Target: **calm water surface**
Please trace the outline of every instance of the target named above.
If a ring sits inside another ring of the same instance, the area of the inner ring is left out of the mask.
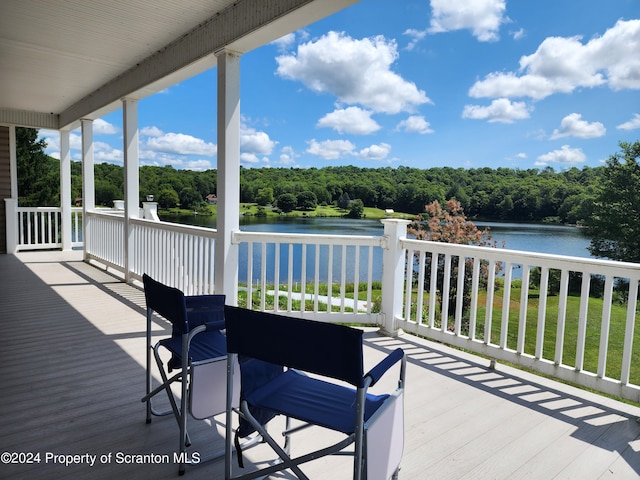
[[[590,242],[581,229],[576,227],[538,224],[504,223],[488,222],[474,222],[480,229],[489,228],[494,240],[500,244],[504,241],[506,249],[556,254],[568,256],[591,257],[586,248]],[[383,225],[379,220],[330,218],[265,218],[247,217],[241,219],[240,230],[247,231],[282,233],[330,234],[347,235],[383,235]],[[215,218],[203,216],[190,216],[167,220],[181,223],[215,228]],[[246,281],[246,275],[248,255],[246,245],[242,245],[240,251],[240,281]],[[377,247],[374,251],[374,265],[373,280],[380,280],[382,275],[381,268],[381,250]],[[281,261],[280,276],[283,280],[288,275],[286,261],[288,253],[287,246],[282,246],[280,253]],[[316,253],[310,250],[306,267],[308,276],[313,274]],[[354,269],[353,252],[347,251],[347,269],[350,278]],[[257,277],[261,262],[260,253],[254,252],[253,266],[254,274]],[[334,255],[334,280],[340,272],[340,253]],[[294,261],[293,279],[299,279],[301,275],[300,261]],[[326,247],[318,252],[321,264],[327,262],[328,255]],[[363,270],[367,252],[362,252],[360,279],[364,279],[367,272]],[[272,245],[267,251],[267,263],[271,262],[275,253]],[[294,249],[294,258],[299,257],[301,248],[298,244]]]
[[[583,234],[583,230],[578,227],[538,224],[484,222],[479,221],[474,222],[481,230],[488,227],[493,238],[500,243],[504,241],[507,249],[527,251],[592,258],[586,248],[589,244],[589,239]],[[280,233],[338,234],[342,235],[381,235],[383,231],[382,223],[378,220],[369,220],[365,219],[357,220],[337,218],[270,218],[242,217],[240,224],[241,230]],[[198,216],[181,217],[177,222],[215,228],[215,218]]]

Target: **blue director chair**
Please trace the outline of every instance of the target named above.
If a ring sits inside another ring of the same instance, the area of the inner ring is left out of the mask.
[[[227,361],[226,340],[221,330],[225,328],[224,295],[185,296],[181,290],[162,284],[144,273],[143,280],[147,311],[147,364],[146,395],[141,399],[147,406],[147,423],[151,422],[152,416],[173,414],[178,422],[180,432],[179,449],[180,456],[179,473],[183,475],[187,461],[186,447],[191,446],[187,431],[187,411],[196,419],[205,419],[224,412],[226,408],[226,393]],[[171,336],[162,339],[152,346],[151,330],[154,312],[167,320],[172,324]],[[152,399],[163,390],[167,393],[171,410],[160,411],[153,407]],[[163,382],[153,389],[152,368],[152,353]],[[180,382],[180,393],[179,404],[172,390],[174,382]],[[168,350],[170,357],[165,366],[160,349]],[[168,376],[175,370],[175,374]]]
[[[234,357],[238,356],[241,375],[240,404],[237,408],[234,398],[234,368],[229,368],[227,399],[225,479],[247,479],[266,476],[282,470],[290,470],[300,479],[308,479],[298,465],[328,455],[346,453],[354,456],[353,479],[386,480],[397,477],[404,444],[404,391],[406,360],[403,349],[396,349],[365,375],[363,368],[363,330],[227,306],[225,310],[227,343],[229,365],[234,365]],[[239,466],[243,468],[242,452],[238,447],[239,439],[256,431],[278,455],[277,463],[235,476],[232,461],[232,443],[235,439]],[[294,458],[290,454],[290,435],[307,426],[323,427],[344,434],[337,443]],[[400,365],[397,388],[389,394],[373,395],[367,391],[398,361]],[[266,424],[277,415],[287,417],[283,447],[266,431]],[[231,422],[234,411],[239,417],[239,426],[234,435]],[[289,419],[295,419],[305,424],[291,429]],[[335,381],[347,382],[348,387]]]

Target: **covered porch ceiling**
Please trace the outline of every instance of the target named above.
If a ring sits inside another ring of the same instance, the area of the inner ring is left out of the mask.
[[[245,53],[353,4],[359,0],[109,0],[61,0],[53,2],[40,0],[3,0],[0,6],[0,123],[47,129],[75,128],[81,118],[95,119],[121,107],[121,98],[141,99],[217,65],[215,52],[224,49]]]

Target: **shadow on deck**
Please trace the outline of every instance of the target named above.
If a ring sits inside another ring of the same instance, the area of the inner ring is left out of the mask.
[[[24,465],[0,463],[0,478],[106,478],[175,478],[178,470],[173,458],[178,438],[177,426],[171,418],[158,418],[146,426],[144,405],[139,400],[144,395],[145,324],[143,291],[81,261],[79,252],[42,252],[0,256],[0,349],[4,407],[0,413],[0,451],[39,455],[39,461]],[[380,336],[374,331],[366,333],[367,362],[372,364],[389,350],[401,346],[408,354],[405,451],[400,477],[446,479],[561,479],[640,478],[640,409],[502,365],[490,370],[487,360],[409,335],[394,339]],[[202,455],[223,448],[222,427],[214,422],[191,422],[192,450]],[[329,458],[310,463],[305,470],[311,478],[349,478],[350,470],[348,458]],[[187,468],[188,478],[223,479],[223,460]],[[324,440],[322,435],[303,432],[294,449]],[[271,457],[261,448],[247,452],[247,459],[258,464]],[[157,325],[157,334],[164,334],[166,326]],[[65,465],[58,462],[68,458],[74,463]]]

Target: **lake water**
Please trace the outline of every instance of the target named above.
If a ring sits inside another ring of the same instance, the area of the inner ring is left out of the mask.
[[[473,222],[481,229],[488,227],[494,239],[501,245],[503,241],[507,249],[592,258],[587,249],[590,240],[583,234],[583,230],[578,227],[536,224],[482,222]],[[356,235],[368,235],[377,236],[383,234],[383,225],[379,220],[330,218],[284,218],[270,217],[264,218],[246,217],[241,219],[240,229],[244,231],[287,233]],[[215,218],[204,216],[191,216],[167,220],[181,223],[215,228]],[[246,245],[242,245],[240,251],[240,281],[246,281],[247,250]],[[381,268],[381,250],[377,248],[374,254],[375,271],[373,273],[374,280],[380,280],[382,275]],[[285,245],[280,253],[281,260],[280,279],[287,278],[286,265],[287,251]],[[340,271],[340,258],[338,253],[334,258],[334,278]],[[298,262],[294,262],[293,278],[299,280],[301,267]],[[308,274],[313,271],[315,261],[312,255],[308,260],[306,266]],[[355,267],[349,267],[353,263],[352,254],[347,252],[347,269],[350,273]],[[254,251],[254,271],[256,275],[260,265],[260,260]],[[321,265],[328,255],[326,251],[319,250]],[[273,257],[274,253],[272,248],[267,251],[268,263]],[[300,246],[294,246],[294,259],[299,255]],[[367,274],[363,269],[360,273],[362,280]],[[361,259],[361,267],[365,262],[365,257]],[[268,275],[268,280],[272,280],[272,275]],[[327,279],[321,278],[323,282]]]
[[[500,245],[505,242],[504,247],[508,249],[592,258],[587,249],[590,240],[583,234],[583,229],[571,226],[537,224],[484,222],[478,221],[474,224],[481,229],[489,227],[491,235]],[[263,218],[251,217],[243,217],[240,222],[240,229],[244,231],[251,231],[283,233],[333,234],[348,235],[381,235],[383,231],[383,225],[379,220],[331,218],[296,218],[288,217],[284,218],[270,217]],[[215,228],[215,218],[203,216],[181,217],[177,222],[188,224]]]

